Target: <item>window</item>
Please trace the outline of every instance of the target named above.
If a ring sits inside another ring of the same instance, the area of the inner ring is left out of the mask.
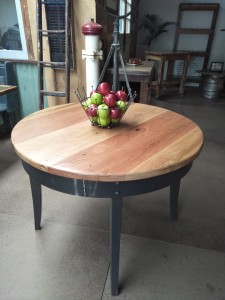
[[[119,32],[123,34],[129,34],[131,29],[131,15],[129,15],[129,16],[124,19],[125,18],[120,19],[119,22]],[[119,5],[119,15],[124,15],[130,12],[131,10],[132,0],[120,0]]]
[[[1,0],[0,21],[0,59],[28,59],[28,56],[24,28],[21,7],[21,0]]]
[[[118,0],[120,1],[114,0],[106,0],[106,11],[110,13],[115,16],[121,16],[125,15],[131,11],[132,1],[133,0]],[[124,18],[119,19],[119,33],[124,34],[129,34],[131,30],[131,14],[124,19]]]

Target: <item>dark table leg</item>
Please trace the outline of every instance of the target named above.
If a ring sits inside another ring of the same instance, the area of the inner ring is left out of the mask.
[[[142,80],[140,86],[140,101],[139,101],[140,103],[149,104],[148,102],[149,96],[149,83],[144,81],[145,80]]]
[[[32,194],[35,224],[35,229],[39,231],[41,223],[42,199],[41,184],[56,191],[84,197],[105,198],[111,198],[110,238],[110,266],[111,288],[111,294],[114,296],[118,295],[119,269],[120,245],[122,210],[122,203],[123,197],[132,196],[151,192],[170,186],[170,215],[172,220],[177,220],[178,216],[178,198],[181,178],[183,178],[191,168],[191,164],[167,174],[151,178],[128,182],[96,182],[80,180],[62,177],[38,170],[23,161],[24,170],[29,174]]]
[[[30,176],[30,181],[32,194],[33,204],[34,215],[35,225],[35,230],[40,230],[41,228],[40,224],[41,224],[42,203],[42,199],[41,184],[36,181],[35,179]]]
[[[120,244],[121,225],[122,209],[122,197],[114,197],[116,198],[112,198],[111,209],[110,230],[110,252],[111,250],[110,257],[110,264],[111,286],[111,293],[113,296],[118,295],[118,286],[119,270],[119,266]]]
[[[179,180],[170,185],[170,216],[173,221],[176,221],[178,218],[178,202],[179,194],[180,184],[181,180]]]

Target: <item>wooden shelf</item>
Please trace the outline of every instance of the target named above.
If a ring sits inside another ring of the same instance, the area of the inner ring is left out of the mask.
[[[190,28],[179,28],[177,31],[178,34],[207,34],[205,35],[213,34],[213,30],[212,29],[198,28],[199,29],[195,28],[196,29]]]
[[[198,4],[194,3],[184,4],[184,3],[180,5],[180,10],[183,11],[214,11],[218,9],[218,4]]]

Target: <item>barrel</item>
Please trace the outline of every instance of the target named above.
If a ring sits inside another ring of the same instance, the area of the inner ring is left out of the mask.
[[[223,78],[219,77],[204,76],[201,88],[201,93],[203,97],[210,99],[219,98],[221,95],[223,91]]]

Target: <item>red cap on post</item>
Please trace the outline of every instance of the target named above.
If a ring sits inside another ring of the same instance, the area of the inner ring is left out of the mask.
[[[94,19],[92,17],[91,22],[90,22],[82,26],[82,33],[85,35],[99,35],[101,34],[103,29],[102,25],[99,24],[95,22],[94,23]]]

